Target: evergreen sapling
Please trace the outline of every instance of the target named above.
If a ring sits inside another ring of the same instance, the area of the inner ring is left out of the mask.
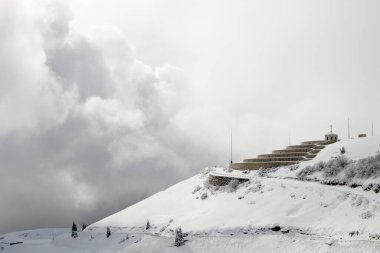
[[[149,219],[148,221],[147,219],[146,230],[150,229],[151,225],[150,227]]]
[[[107,227],[106,236],[108,239],[111,235],[110,227]]]
[[[184,240],[182,231],[181,227],[180,227],[175,230],[176,235],[175,238],[175,244],[173,244],[177,247],[178,247],[184,244]]]
[[[72,232],[71,236],[74,238],[76,238],[78,236],[77,231],[77,227],[74,221],[72,227]]]

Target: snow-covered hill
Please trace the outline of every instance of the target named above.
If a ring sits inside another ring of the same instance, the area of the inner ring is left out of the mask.
[[[54,236],[54,240],[51,232],[45,232],[45,237],[35,237],[35,231],[29,231],[27,237],[20,232],[0,237],[0,243],[6,252],[43,252],[227,252],[380,252],[380,193],[366,186],[380,184],[378,173],[380,167],[374,158],[368,162],[358,162],[358,160],[377,155],[380,148],[380,137],[372,137],[352,140],[345,140],[327,146],[315,159],[293,166],[270,170],[244,172],[230,171],[223,168],[208,168],[196,175],[119,212],[91,225],[75,239],[70,238],[69,233],[61,233]],[[248,182],[238,184],[235,180],[226,186],[213,186],[208,183],[208,177],[210,173],[217,175],[249,178]],[[187,235],[186,245],[178,248],[173,246],[174,229],[180,226]],[[355,180],[346,181],[349,170],[360,170],[364,164],[371,166],[371,173],[354,173]],[[344,160],[349,162],[337,165],[336,159],[343,159],[340,150],[345,147]],[[105,235],[106,227],[111,227],[112,236],[106,240]],[[21,240],[23,244],[9,245],[11,240]],[[328,185],[325,182],[337,182],[341,182]],[[148,219],[151,227],[146,229]]]

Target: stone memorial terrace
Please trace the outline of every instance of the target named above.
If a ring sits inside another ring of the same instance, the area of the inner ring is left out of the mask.
[[[271,168],[276,167],[293,165],[303,161],[311,160],[327,145],[336,141],[328,140],[319,140],[317,141],[307,141],[303,142],[299,145],[293,145],[286,147],[286,149],[275,150],[270,154],[261,154],[256,158],[252,158],[244,159],[243,162],[230,164],[230,168],[237,170],[254,170],[262,168]]]

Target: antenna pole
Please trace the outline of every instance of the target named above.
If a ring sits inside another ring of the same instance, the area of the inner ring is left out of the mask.
[[[230,159],[231,157],[230,163],[232,164],[233,163],[232,160],[232,127],[231,129],[231,134],[230,138],[231,136],[230,143],[230,157],[231,155]]]

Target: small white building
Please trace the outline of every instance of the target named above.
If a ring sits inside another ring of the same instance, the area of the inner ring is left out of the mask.
[[[334,133],[333,134],[332,127],[331,125],[330,128],[330,132],[325,135],[325,141],[334,142],[338,141],[338,135]]]

